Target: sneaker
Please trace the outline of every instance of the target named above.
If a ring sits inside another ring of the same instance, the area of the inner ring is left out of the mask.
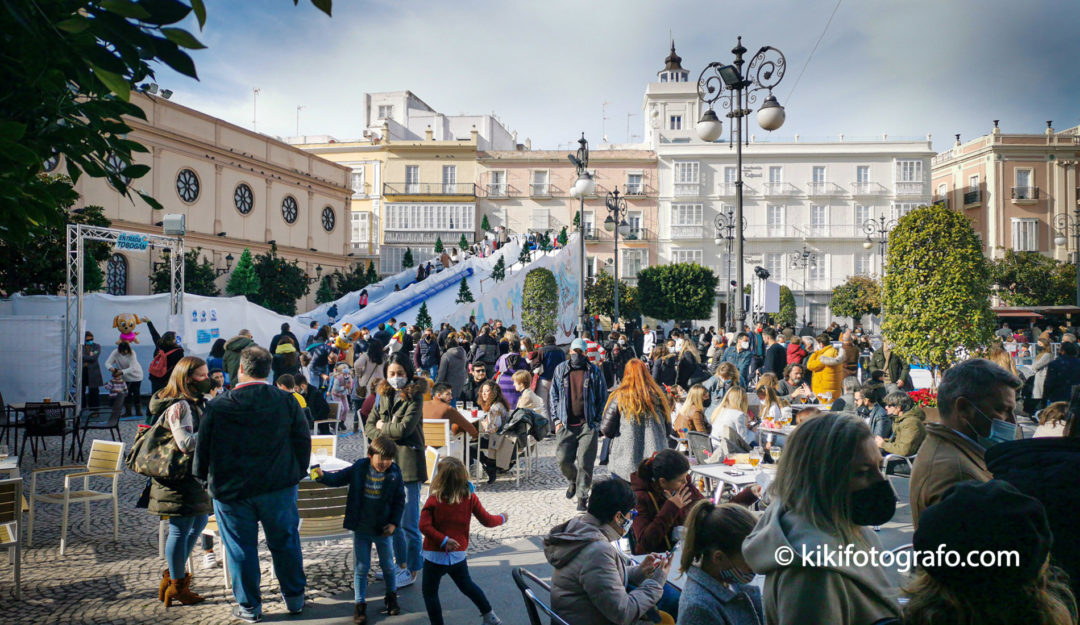
[[[237,619],[249,623],[257,623],[262,621],[262,614],[248,615],[241,606],[235,606],[232,610],[232,616]]]
[[[379,570],[374,572],[374,579],[379,580],[383,580],[384,578],[384,574],[382,570],[381,569]]]
[[[397,572],[396,583],[397,588],[400,589],[411,585],[415,582],[417,577],[416,573],[411,572],[406,569],[401,569],[399,568]]]
[[[587,512],[587,505],[588,501],[587,498],[582,498],[578,500],[577,507],[577,511],[582,512]]]
[[[210,551],[205,553],[203,560],[202,568],[207,569],[212,569],[220,567],[221,563],[217,560],[214,552]]]
[[[482,625],[501,625],[502,621],[498,617],[493,610],[482,616]]]

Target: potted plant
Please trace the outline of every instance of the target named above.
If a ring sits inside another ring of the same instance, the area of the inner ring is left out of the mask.
[[[907,393],[915,405],[923,409],[927,422],[940,422],[940,413],[937,402],[937,394],[936,390],[928,389],[918,389]]]

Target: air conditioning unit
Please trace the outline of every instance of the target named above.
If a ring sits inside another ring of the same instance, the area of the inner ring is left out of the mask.
[[[162,225],[164,234],[171,236],[184,236],[186,233],[186,216],[183,214],[166,214],[163,219]]]

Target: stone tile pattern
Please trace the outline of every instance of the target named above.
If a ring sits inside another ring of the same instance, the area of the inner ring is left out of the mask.
[[[38,503],[35,510],[34,546],[23,550],[22,582],[23,600],[15,601],[11,567],[6,558],[0,557],[0,614],[5,625],[50,623],[130,625],[146,623],[179,623],[205,625],[235,623],[229,614],[233,603],[231,591],[226,590],[221,570],[202,570],[201,550],[197,543],[193,588],[208,599],[202,605],[165,607],[157,601],[156,590],[165,564],[158,556],[158,518],[134,506],[147,478],[126,470],[120,479],[120,541],[113,542],[111,502],[91,502],[88,529],[83,505],[73,505],[69,512],[68,546],[64,557],[59,556],[61,506]],[[554,438],[540,443],[539,468],[515,487],[514,471],[501,475],[495,485],[478,484],[478,492],[486,509],[491,513],[508,512],[510,519],[504,526],[488,529],[474,522],[468,552],[479,553],[516,539],[545,535],[551,527],[575,515],[575,503],[564,498],[566,483],[554,462]],[[302,544],[310,599],[351,591],[353,573],[348,564],[352,547],[351,540]],[[271,557],[264,544],[261,549],[264,614],[285,613],[276,582],[270,578]],[[28,492],[30,469],[59,466],[59,439],[48,439],[49,448],[34,461],[28,449],[21,468]],[[339,456],[350,461],[361,457],[359,435],[342,435],[338,442]],[[39,476],[38,492],[62,491],[63,485],[61,474]],[[138,421],[124,421],[121,428],[123,439],[131,444]],[[606,476],[606,469],[597,466],[596,479]],[[379,582],[369,591],[377,595],[383,591]],[[400,592],[419,592],[419,583]],[[219,543],[215,547],[219,560],[225,555]],[[378,558],[372,553],[373,568],[377,568]],[[514,589],[508,577],[507,590]]]

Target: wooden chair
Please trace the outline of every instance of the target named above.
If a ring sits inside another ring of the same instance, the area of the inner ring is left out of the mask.
[[[26,402],[23,425],[23,438],[19,454],[22,457],[27,439],[31,439],[31,447],[34,460],[37,461],[37,440],[41,441],[43,450],[45,450],[45,436],[60,436],[62,440],[61,455],[61,462],[63,462],[66,446],[66,436],[70,433],[74,435],[73,427],[67,420],[65,411],[59,404],[51,402]]]
[[[338,418],[340,411],[340,406],[339,402],[328,402],[329,410],[327,419],[314,420],[313,424],[312,435],[319,435],[319,424],[329,424],[331,428],[331,434],[337,434],[337,428]]]
[[[450,444],[452,440],[449,420],[441,419],[424,419],[422,424],[424,440],[426,447],[426,456],[428,467],[428,481],[434,476],[435,466],[440,459],[450,455]]]
[[[7,546],[9,555],[8,561],[13,563],[14,572],[15,596],[17,600],[21,600],[21,542],[23,525],[22,521],[23,501],[22,493],[23,481],[20,477],[14,479],[0,480],[0,547]]]
[[[337,435],[313,435],[311,438],[311,456],[314,462],[315,455],[319,451],[325,451],[327,456],[336,458],[337,444]]]
[[[61,505],[63,507],[61,525],[60,555],[65,555],[69,514],[69,508],[72,503],[83,503],[85,507],[86,530],[90,528],[90,501],[112,500],[114,521],[114,541],[118,540],[118,479],[122,472],[125,443],[94,439],[86,465],[71,465],[49,468],[38,469],[31,472],[31,484],[27,546],[32,546],[35,506],[36,502]],[[65,475],[63,492],[54,493],[38,493],[36,483],[39,475],[52,472],[83,470]],[[101,478],[111,478],[111,489],[107,491],[96,491],[89,488],[90,477]],[[83,490],[72,490],[72,478],[83,478]]]

